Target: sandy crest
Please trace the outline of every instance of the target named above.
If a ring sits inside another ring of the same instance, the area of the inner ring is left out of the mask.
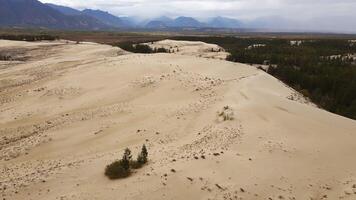
[[[215,59],[226,60],[226,59],[229,54],[228,52],[227,52],[221,47],[215,44],[209,44],[204,42],[182,41],[171,40],[167,39],[168,40],[156,41],[158,42],[144,43],[144,44],[148,45],[152,48],[163,48],[170,51],[172,53],[178,54],[181,55],[186,55],[207,58],[211,58]]]
[[[167,54],[131,54],[110,46],[94,44],[75,44],[63,42],[47,49],[48,57],[35,57],[23,63],[15,63],[0,70],[0,194],[3,199],[90,199],[294,199],[356,199],[356,162],[354,158],[356,133],[356,122],[289,98],[295,92],[276,79],[251,66],[214,59],[202,58],[195,55]],[[144,142],[148,146],[150,163],[127,179],[112,181],[104,177],[104,169],[107,164],[121,157],[124,148],[131,147],[135,156]],[[227,105],[235,115],[233,120],[223,121],[217,115]],[[41,43],[18,42],[16,47],[36,45]]]

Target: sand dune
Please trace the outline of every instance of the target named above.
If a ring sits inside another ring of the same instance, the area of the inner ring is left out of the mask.
[[[356,122],[327,112],[307,103],[297,94],[278,80],[251,66],[211,58],[210,53],[200,50],[212,48],[203,43],[166,41],[159,43],[177,46],[185,53],[140,55],[128,53],[110,46],[86,43],[78,45],[61,41],[54,43],[35,43],[0,41],[0,48],[26,48],[27,61],[0,62],[0,193],[1,199],[31,199],[36,200],[65,199],[147,199],[343,199],[356,199],[356,162],[354,154],[356,150]],[[148,147],[150,163],[126,179],[111,181],[104,176],[104,167],[121,156],[124,148],[130,147],[135,155],[144,142]],[[224,121],[217,114],[227,106],[234,119]]]
[[[156,41],[158,42],[144,43],[144,44],[148,45],[152,48],[163,48],[170,51],[180,55],[186,55],[199,57],[210,58],[225,60],[229,53],[225,52],[225,50],[219,46],[215,44],[210,44],[202,42],[182,41],[178,41],[172,40],[166,39],[168,40]]]

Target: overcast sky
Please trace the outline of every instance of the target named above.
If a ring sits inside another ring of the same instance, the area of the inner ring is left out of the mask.
[[[356,0],[40,0],[43,2],[53,3],[68,6],[79,9],[83,9],[88,8],[106,10],[116,15],[125,16],[136,16],[144,18],[150,18],[165,15],[173,17],[178,16],[190,16],[198,18],[204,18],[218,16],[223,16],[235,18],[242,20],[251,20],[259,18],[281,18],[290,20],[307,27],[317,26],[320,28],[337,30],[342,29],[346,31],[356,31]]]

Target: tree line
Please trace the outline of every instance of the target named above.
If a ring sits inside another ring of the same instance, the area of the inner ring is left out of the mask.
[[[0,39],[5,40],[23,41],[29,41],[31,42],[35,41],[46,40],[51,41],[58,40],[59,38],[58,36],[43,34],[38,35],[20,34],[0,34]]]

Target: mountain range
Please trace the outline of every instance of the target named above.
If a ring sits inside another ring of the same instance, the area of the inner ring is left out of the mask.
[[[74,15],[72,16],[66,15],[59,11],[51,7],[36,0],[0,0],[0,26],[21,27],[43,27],[50,28],[73,29],[106,29],[111,28],[99,20],[95,18],[89,16],[81,15]]]
[[[219,29],[248,29],[252,31],[299,31],[306,32],[310,31],[315,32],[331,32],[338,30],[347,33],[355,33],[354,28],[356,25],[356,20],[349,20],[348,24],[345,28],[345,19],[353,17],[348,15],[342,16],[335,16],[327,18],[315,18],[308,20],[294,20],[278,16],[262,16],[255,19],[242,21],[227,17],[219,16],[201,21],[192,17],[186,16],[179,16],[174,18],[163,16],[151,19],[140,19],[128,16],[116,16],[106,11],[89,9],[80,10],[60,5],[50,4],[45,4],[37,0],[0,0],[0,27],[21,27],[59,29],[76,30],[107,30],[130,29],[171,30],[181,30],[186,28],[190,28],[202,30]]]
[[[194,18],[190,17],[181,16],[174,19],[164,16],[146,21],[143,23],[131,17],[119,17],[102,10],[94,10],[90,9],[80,10],[60,5],[50,4],[44,4],[37,0],[0,0],[0,26],[13,27],[37,27],[61,29],[79,29],[98,30],[124,28],[140,28],[157,29],[180,28],[201,28],[205,27],[214,28],[242,28],[242,23],[237,20],[223,17],[217,17],[205,22],[201,22]]]

